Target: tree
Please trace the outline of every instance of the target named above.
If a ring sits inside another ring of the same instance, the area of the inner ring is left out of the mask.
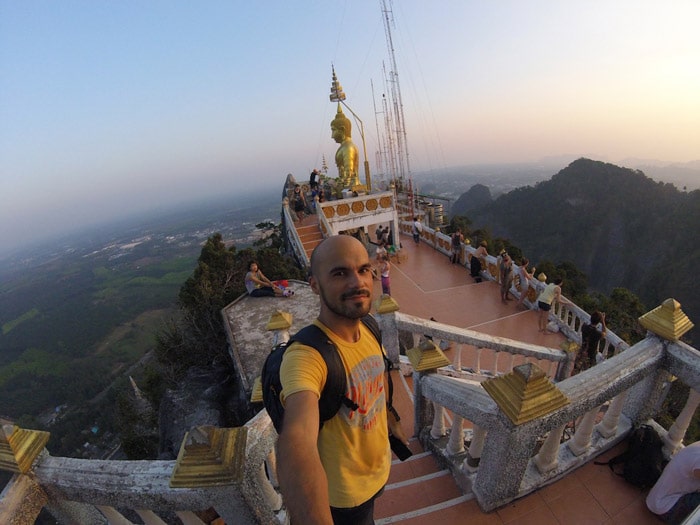
[[[452,217],[451,216],[449,224],[445,228],[445,233],[450,234],[454,233],[458,229],[460,229],[465,238],[469,237],[471,234],[471,226],[472,222],[468,217],[456,215]]]
[[[286,278],[303,279],[303,272],[294,264],[293,260],[280,254],[281,243],[280,226],[267,222],[258,224],[258,228],[271,230],[270,235],[260,241],[257,249],[247,248],[239,251],[233,246],[227,248],[220,233],[212,234],[203,247],[194,272],[183,284],[178,297],[180,312],[179,318],[169,320],[156,335],[156,356],[166,383],[174,384],[192,367],[209,367],[220,363],[226,366],[232,366],[227,350],[228,346],[221,310],[228,304],[245,292],[244,279],[252,260],[264,261],[264,273],[272,280]]]
[[[603,305],[603,309],[606,313],[606,323],[609,323],[612,330],[621,338],[631,345],[645,338],[645,331],[638,322],[639,317],[644,314],[647,310],[639,298],[632,292],[625,288],[614,288],[611,293],[607,302]]]
[[[235,247],[226,248],[220,233],[216,233],[206,241],[201,251],[197,266],[191,277],[186,280],[179,293],[178,301],[186,328],[186,334],[171,334],[177,343],[176,347],[180,347],[183,343],[196,353],[200,363],[212,362],[227,359],[225,331],[220,311],[240,293],[242,280],[241,271],[236,264]]]

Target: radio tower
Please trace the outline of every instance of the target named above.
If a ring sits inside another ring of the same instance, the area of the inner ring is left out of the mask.
[[[399,76],[395,56],[391,31],[391,27],[394,25],[393,14],[391,7],[391,0],[382,0],[382,11],[391,69],[385,77],[389,96],[387,112],[385,116],[389,118],[390,122],[387,128],[389,147],[388,149],[392,157],[387,164],[396,170],[392,173],[393,178],[398,178],[401,183],[410,178],[410,167],[404,113],[399,82]]]

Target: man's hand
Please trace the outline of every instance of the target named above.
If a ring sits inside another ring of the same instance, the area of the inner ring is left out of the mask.
[[[387,410],[387,421],[388,425],[389,433],[399,439],[403,444],[408,445],[409,441],[406,436],[400,423],[396,418],[394,414],[391,410]]]

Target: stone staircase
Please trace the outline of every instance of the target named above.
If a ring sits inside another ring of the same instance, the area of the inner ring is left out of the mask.
[[[393,457],[390,477],[383,494],[375,503],[375,521],[377,525],[386,525],[395,523],[408,524],[440,523],[447,525],[454,523],[464,523],[464,517],[469,508],[476,505],[471,495],[466,496],[461,493],[449,470],[442,469],[431,454],[423,451],[416,439],[412,439],[409,446],[415,454],[403,463]]]
[[[306,218],[300,223],[295,223],[296,230],[301,240],[305,252],[309,260],[313,249],[324,239],[315,215]]]
[[[463,495],[450,471],[441,466],[434,456],[424,450],[418,439],[414,435],[408,443],[413,455],[402,463],[392,454],[392,464],[389,479],[384,491],[375,504],[375,521],[377,525],[399,524],[406,525],[421,525],[428,523],[447,525],[464,523],[466,515],[473,516],[475,512],[479,512],[476,501],[472,494]],[[405,434],[409,437],[413,432],[414,416],[412,376],[401,377],[399,369],[391,372],[394,385],[393,404],[401,416],[401,424]]]

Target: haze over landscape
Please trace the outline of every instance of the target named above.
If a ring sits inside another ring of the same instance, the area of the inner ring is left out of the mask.
[[[332,63],[348,96],[347,102],[364,121],[370,161],[374,162],[377,139],[374,108],[384,90],[382,64],[389,68],[380,2],[202,2],[53,2],[0,0],[0,255],[33,240],[148,210],[166,209],[178,203],[225,194],[278,191],[287,172],[303,179],[326,158],[331,165],[335,147],[328,127],[336,109],[328,99]],[[686,163],[700,159],[700,34],[696,28],[700,7],[696,1],[541,2],[418,2],[395,2],[393,38],[404,101],[412,170],[419,172],[469,164],[532,162],[550,156],[587,157],[627,165],[633,157],[638,164]],[[360,133],[354,125],[353,136],[359,145]]]

